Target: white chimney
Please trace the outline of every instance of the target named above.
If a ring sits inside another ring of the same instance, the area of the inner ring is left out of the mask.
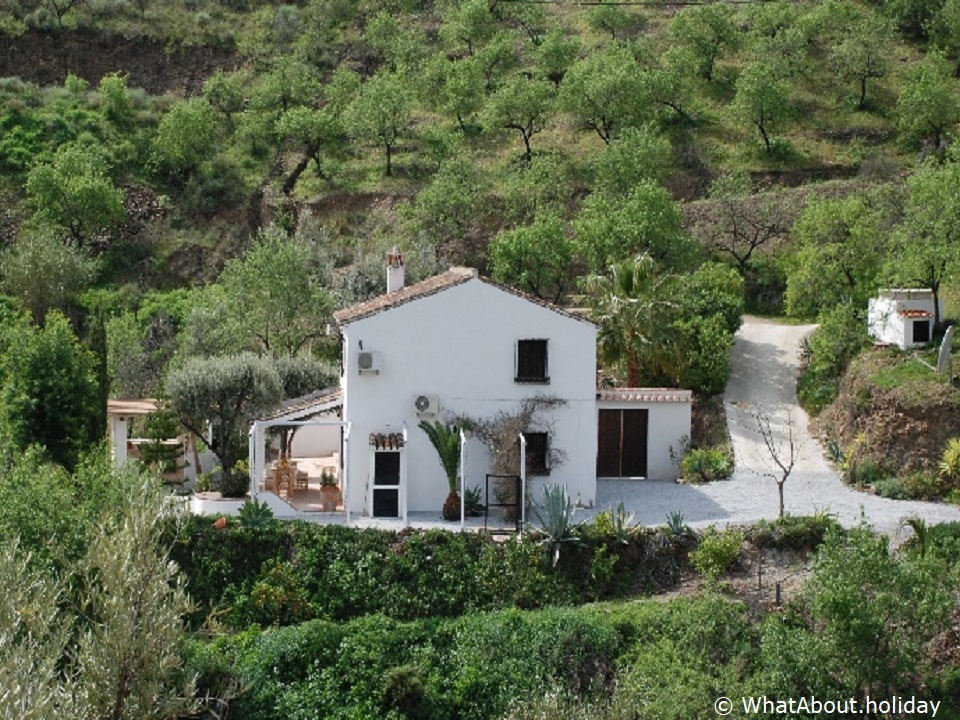
[[[402,255],[395,245],[392,250],[387,256],[387,269],[386,290],[388,294],[396,292],[404,287],[405,277],[405,270]]]

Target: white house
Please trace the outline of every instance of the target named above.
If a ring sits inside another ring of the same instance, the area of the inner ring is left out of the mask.
[[[264,472],[263,431],[269,426],[317,418],[324,433],[336,430],[340,435],[340,474],[345,508],[349,515],[404,517],[411,511],[439,512],[449,489],[433,446],[418,425],[421,420],[487,419],[517,412],[524,400],[541,396],[562,401],[542,412],[542,425],[525,431],[529,486],[535,499],[545,483],[565,484],[572,500],[590,506],[596,501],[597,476],[676,478],[678,471],[669,454],[690,431],[691,392],[678,390],[644,389],[596,391],[596,326],[584,317],[490,281],[469,268],[454,268],[418,283],[405,287],[402,256],[395,250],[387,259],[387,293],[336,312],[341,338],[341,386],[255,425],[251,438],[251,468],[256,479]],[[490,463],[489,450],[474,438],[464,444],[464,474],[467,487],[484,486]],[[318,411],[339,413],[320,418]]]
[[[902,350],[923,346],[931,342],[935,314],[934,297],[932,291],[923,289],[886,289],[880,291],[879,297],[870,299],[868,305],[868,333],[881,342],[896,345]],[[940,300],[938,317],[943,317],[943,304]]]
[[[515,413],[523,400],[537,395],[554,396],[564,401],[545,416],[545,426],[527,433],[529,463],[540,473],[533,482],[563,483],[573,498],[589,504],[595,498],[596,418],[596,326],[581,317],[521,295],[478,276],[474,269],[454,268],[417,284],[403,287],[401,258],[391,258],[386,294],[335,313],[342,337],[343,418],[350,423],[351,442],[345,452],[351,476],[350,511],[372,515],[403,515],[405,511],[438,511],[449,489],[434,449],[417,423],[458,417],[493,418],[498,412]],[[468,486],[483,484],[489,465],[487,449],[473,440],[467,445],[465,473]],[[566,460],[558,467],[546,467],[550,448],[562,451]]]

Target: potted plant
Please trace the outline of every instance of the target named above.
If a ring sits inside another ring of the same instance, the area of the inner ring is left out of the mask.
[[[323,471],[321,475],[320,482],[321,508],[323,512],[330,512],[335,511],[340,501],[340,492],[336,477],[331,473],[327,471]]]
[[[443,520],[454,521],[460,519],[460,497],[457,491],[457,480],[460,469],[461,453],[459,432],[455,426],[449,426],[438,420],[431,424],[425,421],[421,421],[418,426],[424,431],[437,452],[440,463],[447,478],[449,489],[449,493],[443,505],[442,512]]]

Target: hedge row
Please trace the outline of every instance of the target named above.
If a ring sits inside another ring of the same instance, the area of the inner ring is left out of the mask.
[[[172,540],[172,558],[188,578],[188,589],[198,606],[194,621],[201,622],[213,611],[221,622],[235,628],[258,625],[288,625],[316,618],[343,620],[379,613],[402,620],[432,617],[452,617],[472,612],[514,607],[524,609],[573,604],[626,595],[675,583],[695,538],[686,532],[675,538],[662,532],[636,530],[622,539],[582,529],[579,542],[565,544],[557,568],[543,561],[544,549],[535,537],[500,542],[478,534],[437,530],[393,532],[294,522],[253,530],[237,526],[215,529],[207,518],[192,518]]]
[[[501,717],[519,701],[560,693],[586,700],[608,697],[618,680],[628,680],[627,668],[639,667],[645,676],[662,676],[654,687],[633,678],[634,691],[646,687],[647,701],[657,701],[659,685],[671,676],[689,681],[683,703],[664,697],[663,708],[683,712],[710,707],[718,673],[735,678],[737,668],[747,668],[756,645],[744,606],[713,596],[617,607],[556,608],[539,611],[510,610],[448,619],[439,618],[406,622],[375,615],[340,624],[322,620],[261,632],[252,630],[207,644],[197,641],[188,650],[188,668],[200,674],[201,690],[216,698],[244,688],[229,704],[233,720],[257,719],[356,718],[478,719]],[[672,656],[654,663],[650,649],[672,647]]]

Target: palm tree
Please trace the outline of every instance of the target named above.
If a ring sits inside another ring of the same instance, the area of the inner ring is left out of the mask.
[[[611,364],[624,363],[629,387],[639,387],[645,379],[666,379],[675,381],[678,368],[677,348],[671,328],[678,305],[669,298],[676,296],[678,278],[673,275],[657,276],[654,259],[645,252],[632,259],[612,265],[605,274],[591,275],[581,280],[582,298],[589,308],[591,318],[599,325],[598,348],[602,362]]]
[[[457,489],[457,479],[460,471],[461,453],[459,432],[455,426],[449,426],[438,420],[431,423],[422,420],[417,426],[424,431],[437,453],[440,463],[447,478],[449,489],[449,494],[443,505],[443,519],[450,521],[459,519],[461,502]]]

